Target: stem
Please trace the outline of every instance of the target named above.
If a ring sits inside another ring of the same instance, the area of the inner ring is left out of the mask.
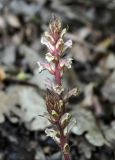
[[[59,145],[63,155],[63,160],[71,160],[69,151],[65,153],[64,148],[65,144],[68,144],[67,136],[64,135],[64,130],[61,126],[59,120],[57,124],[57,125],[59,129],[60,133],[60,144]],[[59,59],[55,64],[55,81],[56,85],[62,86],[61,85],[61,73],[59,67]]]
[[[58,126],[60,131],[60,148],[62,152],[63,156],[63,160],[71,160],[70,153],[69,151],[65,153],[64,152],[64,145],[67,144],[68,144],[67,136],[64,135],[64,132],[59,123],[58,122]]]
[[[71,160],[69,152],[68,154],[64,154],[63,156],[64,160]]]
[[[60,69],[58,68],[59,64],[59,61],[57,61],[55,65],[55,80],[56,84],[60,86],[61,84],[61,78]]]

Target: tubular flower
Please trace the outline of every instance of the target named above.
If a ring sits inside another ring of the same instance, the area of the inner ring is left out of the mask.
[[[60,143],[60,140],[58,136],[58,132],[53,129],[48,129],[48,127],[45,131],[46,135],[52,138],[58,143]]]
[[[55,72],[54,66],[49,63],[42,63],[38,61],[37,63],[39,67],[39,72],[42,72],[43,70],[47,70],[52,74],[56,73]]]
[[[59,63],[60,63],[60,68],[63,69],[63,67],[67,67],[69,70],[71,68],[72,60],[74,59],[70,58],[66,59],[68,58],[64,59],[61,59]]]

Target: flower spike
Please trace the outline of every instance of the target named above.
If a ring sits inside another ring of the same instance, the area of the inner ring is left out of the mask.
[[[70,69],[72,64],[72,58],[64,57],[63,59],[64,52],[68,49],[72,47],[72,41],[70,40],[65,41],[64,38],[65,33],[66,35],[67,30],[66,28],[62,29],[62,25],[60,19],[54,16],[53,17],[50,22],[48,31],[46,31],[41,39],[41,43],[47,46],[48,51],[45,55],[46,62],[45,63],[37,62],[39,67],[39,71],[48,70],[50,74],[52,74],[54,78],[54,81],[47,79],[46,83],[47,87],[47,93],[45,98],[46,104],[47,109],[48,119],[51,123],[53,126],[53,128],[45,130],[46,135],[49,136],[54,139],[54,140],[59,146],[63,154],[64,160],[71,160],[70,155],[70,151],[69,149],[67,129],[71,119],[71,114],[66,112],[66,102],[64,94],[65,92],[64,88],[62,84],[62,79],[64,71],[64,68]]]

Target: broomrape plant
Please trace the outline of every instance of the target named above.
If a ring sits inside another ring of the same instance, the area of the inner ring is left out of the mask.
[[[46,31],[41,39],[41,43],[47,46],[48,51],[45,55],[46,63],[37,62],[39,67],[39,72],[43,71],[44,70],[48,70],[50,74],[52,74],[54,78],[54,81],[48,80],[47,83],[47,91],[45,99],[46,103],[47,111],[47,115],[45,115],[52,125],[52,128],[50,129],[47,128],[45,131],[46,135],[49,136],[54,139],[54,140],[59,146],[63,154],[63,159],[66,160],[71,160],[70,153],[70,148],[68,142],[69,125],[72,119],[71,114],[66,112],[66,108],[65,107],[67,103],[68,98],[72,96],[76,96],[78,92],[77,88],[75,88],[65,94],[65,89],[64,89],[62,84],[62,80],[64,69],[65,68],[71,69],[72,59],[72,58],[65,57],[64,54],[67,49],[72,47],[72,41],[70,40],[64,41],[64,35],[66,34],[67,30],[66,28],[62,29],[62,25],[60,19],[54,16],[53,16],[49,24],[49,28],[47,32]]]

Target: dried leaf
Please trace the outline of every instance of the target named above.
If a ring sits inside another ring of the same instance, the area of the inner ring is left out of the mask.
[[[76,106],[73,114],[75,115],[73,115],[76,119],[77,124],[75,124],[77,125],[73,127],[72,132],[78,135],[81,135],[86,132],[88,134],[85,134],[86,139],[92,144],[95,146],[104,146],[102,145],[107,144],[107,142],[103,136],[102,133],[98,127],[94,118],[93,113],[92,115],[91,111],[84,109],[86,108],[81,108],[81,105],[79,108],[77,105],[77,108]]]
[[[26,126],[29,130],[36,130],[41,129],[41,130],[46,128],[49,124],[48,120],[47,119],[43,117],[39,117],[39,115],[43,115],[46,110],[45,107],[45,102],[42,97],[38,94],[37,93],[34,88],[29,87],[25,87],[15,86],[17,87],[12,87],[8,89],[8,93],[12,95],[16,95],[18,102],[17,102],[21,107],[22,108],[18,108],[11,111],[20,118],[20,121],[24,122]]]

